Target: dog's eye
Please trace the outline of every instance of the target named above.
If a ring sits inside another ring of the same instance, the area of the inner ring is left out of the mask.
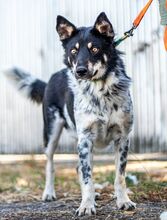
[[[99,49],[95,47],[94,47],[91,49],[92,53],[97,54],[99,50]]]
[[[71,51],[71,54],[76,54],[77,52],[77,51],[74,47]]]

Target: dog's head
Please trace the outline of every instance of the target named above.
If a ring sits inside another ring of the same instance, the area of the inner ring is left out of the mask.
[[[78,28],[70,22],[65,18],[61,16],[57,16],[57,24],[56,29],[62,42],[63,46],[65,50],[64,62],[72,71],[77,79],[84,79],[95,80],[103,78],[108,71],[111,71],[111,69],[115,64],[116,51],[113,42],[114,37],[114,33],[112,25],[103,11],[97,18],[93,27],[86,27]]]

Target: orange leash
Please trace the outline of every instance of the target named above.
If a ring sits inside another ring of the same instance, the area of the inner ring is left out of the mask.
[[[124,36],[119,39],[115,41],[114,45],[117,46],[123,41],[127,38],[134,35],[133,34],[134,29],[136,29],[140,23],[145,14],[150,6],[153,0],[149,0],[147,4],[145,6],[140,12],[134,21],[133,24],[132,28],[128,31],[124,33]]]
[[[153,1],[154,0],[149,0],[148,2],[138,15],[134,21],[133,24],[135,27],[136,28],[137,28],[145,14]]]
[[[167,51],[167,25],[165,26],[164,37],[164,43],[166,51]]]
[[[133,25],[131,29],[129,31],[125,32],[123,36],[114,42],[114,45],[117,46],[123,41],[127,38],[131,36],[133,36],[133,32],[138,26],[146,13],[148,9],[153,1],[154,0],[149,0],[142,10],[140,12],[136,18],[135,19],[133,23]],[[164,37],[164,43],[166,51],[167,51],[167,25],[165,26]],[[166,11],[167,9],[167,0],[166,1]]]

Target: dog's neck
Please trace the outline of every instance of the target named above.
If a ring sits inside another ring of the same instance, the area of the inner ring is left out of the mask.
[[[115,86],[120,84],[119,83],[119,79],[116,77],[114,72],[111,72],[108,76],[105,81],[103,80],[99,80],[94,82],[85,80],[83,80],[79,83],[75,78],[74,75],[70,74],[72,76],[69,81],[70,83],[69,85],[75,95],[74,94],[75,99],[75,103],[74,105],[76,109],[76,105],[82,105],[82,109],[83,108],[88,112],[95,112],[100,115],[102,111],[110,112],[110,110],[114,104],[114,103],[118,106],[122,106],[129,98],[129,90],[124,91],[119,89],[119,85],[118,87]]]
[[[84,96],[89,96],[94,97],[97,99],[107,99],[111,100],[115,99],[119,100],[121,99],[125,99],[129,93],[129,88],[131,81],[131,79],[126,75],[124,67],[121,60],[118,60],[117,64],[114,69],[114,70],[107,73],[106,73],[105,77],[102,78],[98,80],[79,80],[75,78],[74,74],[70,71],[68,75],[69,75],[70,88],[71,88],[73,92],[77,95],[79,93],[83,95]]]

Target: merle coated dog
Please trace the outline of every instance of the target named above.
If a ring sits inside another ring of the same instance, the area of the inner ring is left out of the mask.
[[[56,29],[58,33],[65,52],[64,58],[64,62],[67,68],[63,69],[52,76],[47,84],[18,69],[12,69],[8,75],[15,81],[18,86],[19,90],[26,91],[29,98],[38,103],[43,103],[44,129],[44,145],[47,158],[46,171],[46,183],[42,199],[45,201],[55,200],[56,196],[54,186],[54,171],[53,156],[63,129],[71,130],[75,130],[78,142],[77,149],[79,158],[78,171],[82,195],[82,200],[77,212],[79,216],[86,214],[90,215],[96,213],[95,204],[95,192],[92,177],[92,154],[93,148],[106,146],[114,142],[116,154],[116,165],[115,192],[118,208],[127,210],[135,208],[135,203],[130,200],[126,192],[125,173],[129,143],[129,134],[131,130],[133,121],[133,116],[132,103],[129,88],[131,81],[126,74],[123,62],[121,58],[121,53],[115,48],[114,41],[114,31],[112,26],[105,13],[101,13],[97,18],[93,27],[84,27],[78,28],[62,16],[58,16]]]

